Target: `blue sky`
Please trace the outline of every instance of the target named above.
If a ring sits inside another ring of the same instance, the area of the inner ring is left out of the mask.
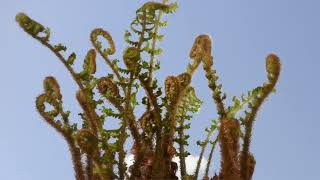
[[[213,39],[215,67],[220,76],[220,81],[229,98],[238,95],[263,83],[266,79],[264,66],[266,54],[273,52],[278,54],[282,62],[282,72],[277,87],[277,93],[270,96],[258,114],[252,143],[252,151],[257,161],[254,177],[257,180],[301,180],[319,180],[320,144],[320,119],[318,114],[320,98],[319,70],[320,34],[320,1],[312,0],[261,0],[257,1],[247,0],[198,0],[196,1],[180,1],[178,10],[175,14],[167,16],[170,25],[161,31],[165,34],[165,41],[161,44],[164,49],[161,59],[162,69],[156,74],[160,82],[168,75],[178,74],[184,71],[189,60],[188,54],[195,37],[200,34],[210,34]],[[43,122],[34,107],[35,97],[42,92],[42,80],[49,75],[57,77],[63,93],[66,108],[73,111],[74,118],[79,110],[74,97],[76,86],[68,73],[52,53],[26,34],[19,28],[14,19],[16,13],[23,12],[52,29],[52,41],[64,43],[68,47],[70,52],[75,51],[81,60],[90,47],[89,34],[94,27],[101,27],[109,31],[113,36],[117,49],[116,57],[120,57],[125,47],[123,36],[137,9],[146,0],[93,0],[89,1],[63,0],[48,1],[34,0],[23,1],[15,0],[0,0],[0,41],[1,63],[0,80],[2,84],[0,90],[0,100],[1,125],[0,136],[0,179],[9,180],[67,180],[74,179],[68,148],[63,140],[53,129]],[[203,71],[199,68],[193,80],[193,84],[200,98],[205,101],[200,113],[196,115],[188,132],[192,136],[188,150],[194,155],[200,154],[195,142],[205,136],[204,128],[209,125],[210,119],[217,117],[215,110]],[[98,62],[98,70],[101,75],[107,71],[101,58]],[[211,173],[219,167],[212,167]],[[82,67],[79,60],[77,67]],[[214,165],[218,165],[215,157]]]

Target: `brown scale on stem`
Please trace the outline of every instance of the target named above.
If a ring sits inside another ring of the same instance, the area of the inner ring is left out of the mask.
[[[221,150],[221,170],[219,176],[219,177],[224,179],[225,180],[240,180],[240,176],[239,157],[239,148],[240,130],[240,126],[239,121],[231,119],[224,119],[221,121],[221,125],[219,133],[219,139]]]

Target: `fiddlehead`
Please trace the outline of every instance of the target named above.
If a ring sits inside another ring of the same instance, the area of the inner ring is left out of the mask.
[[[251,111],[245,113],[245,117],[243,119],[243,123],[245,128],[245,132],[243,140],[243,144],[242,151],[240,156],[241,170],[241,177],[245,180],[250,180],[253,172],[254,166],[254,159],[253,155],[250,155],[250,151],[249,149],[251,140],[253,123],[257,113],[259,109],[264,101],[273,90],[279,77],[281,68],[280,60],[275,54],[269,54],[266,59],[266,66],[267,76],[268,82],[263,84],[262,86],[257,88],[254,98],[248,103],[248,107]]]
[[[203,68],[206,74],[206,78],[208,79],[208,85],[209,87],[212,91],[212,96],[215,102],[217,107],[217,111],[220,117],[220,119],[224,118],[226,115],[225,108],[223,102],[223,101],[226,97],[221,95],[222,91],[221,92],[222,86],[217,83],[218,77],[215,70],[212,69],[213,62],[213,58],[211,55],[211,51],[212,45],[210,37],[207,35],[201,35],[196,38],[193,46],[190,52],[190,58],[195,60],[196,62],[198,61],[202,61],[203,63]]]
[[[84,178],[84,173],[82,169],[81,156],[79,150],[76,146],[71,136],[71,131],[74,126],[69,125],[68,117],[69,113],[63,112],[62,108],[62,104],[60,90],[59,86],[56,80],[52,77],[47,77],[44,82],[45,94],[39,96],[36,101],[36,105],[39,112],[45,120],[61,134],[62,134],[67,141],[71,152],[77,179],[79,180]],[[61,53],[61,51],[66,51],[66,47],[61,44],[56,45],[52,45],[49,43],[50,33],[50,29],[46,28],[39,23],[33,20],[23,13],[18,13],[16,19],[22,29],[40,42],[54,52],[59,59],[67,68],[81,89],[83,88],[82,84],[81,84],[71,66],[76,57],[76,56],[73,52],[68,58],[68,60],[65,59]],[[49,104],[53,106],[53,110],[49,111],[45,111],[45,104]],[[54,118],[59,115],[60,114],[64,123],[63,127],[60,120],[55,121]]]
[[[96,51],[94,49],[90,49],[87,53],[85,58],[84,61],[83,65],[83,69],[78,75],[79,78],[84,85],[84,86],[88,86],[94,78],[93,74],[94,75],[96,71]]]
[[[116,50],[114,42],[109,32],[104,30],[101,28],[97,28],[92,31],[90,35],[90,39],[93,45],[97,51],[103,58],[107,64],[112,70],[120,82],[124,81],[123,80],[123,78],[119,73],[119,68],[117,64],[112,62],[109,58],[108,56],[114,54]],[[101,36],[107,40],[109,44],[110,47],[108,48],[103,48],[102,43],[98,39],[99,36]]]
[[[249,104],[251,110],[253,106],[253,104],[257,104],[258,105],[256,101],[258,99],[262,100],[261,97],[264,96],[269,93],[270,89],[271,89],[271,93],[272,92],[279,76],[281,66],[280,63],[279,59],[276,55],[272,54],[267,57],[266,61],[266,65],[267,77],[269,82],[264,84],[263,86],[259,86],[250,91],[248,91],[247,95],[241,95],[241,99],[240,99],[235,96],[232,98],[233,104],[233,105],[228,107],[227,110],[227,117],[230,118],[235,118],[237,113],[241,110],[245,108],[246,107],[244,106]]]
[[[59,108],[59,104],[56,99],[55,99],[52,97],[45,94],[41,94],[43,95],[38,96],[36,101],[36,105],[37,109],[40,113],[50,125],[53,124],[55,128],[60,129],[60,124],[54,124],[53,119],[54,118],[58,116],[60,112]],[[49,111],[45,111],[45,103],[52,105],[53,109],[54,110]]]
[[[139,62],[141,59],[141,54],[139,49],[135,47],[128,47],[123,54],[123,58],[124,62],[130,72],[136,73],[138,70],[139,66]]]
[[[39,23],[35,21],[29,17],[24,13],[18,13],[16,16],[16,20],[19,24],[22,29],[33,37],[37,37],[40,40],[45,42],[49,40],[50,36],[50,32],[49,28],[45,28],[44,26]],[[44,33],[44,36],[41,36],[41,33]]]
[[[60,87],[58,83],[54,77],[50,76],[49,76],[44,79],[43,84],[44,90],[44,94],[42,94],[36,98],[36,107],[41,116],[45,119],[44,120],[53,127],[60,133],[64,136],[68,133],[69,133],[69,131],[68,127],[70,126],[68,121],[64,121],[63,120],[64,124],[59,120],[56,121],[55,118],[60,114],[64,114],[62,107],[62,96],[60,91]],[[46,105],[50,105],[52,110],[46,110]]]
[[[165,81],[165,94],[168,100],[168,104],[170,105],[171,104],[175,104],[177,100],[178,94],[180,90],[180,85],[178,81],[178,80],[179,79],[174,76],[168,76]]]
[[[98,29],[94,29],[91,33],[90,38],[93,45],[96,49],[103,57],[107,57],[109,55],[113,55],[115,52],[115,45],[111,35],[106,31],[101,28],[96,28]],[[111,47],[107,48],[103,49],[102,44],[98,39],[99,36],[101,36],[107,40],[110,46]]]
[[[79,149],[76,145],[74,140],[72,136],[76,128],[73,124],[72,127],[69,123],[69,112],[64,112],[62,108],[62,96],[60,91],[60,87],[58,83],[54,77],[50,76],[46,77],[43,83],[44,90],[44,94],[42,94],[36,98],[36,107],[39,113],[47,123],[51,126],[64,137],[68,144],[72,157],[72,159],[77,180],[84,180],[84,173],[81,160],[81,154]],[[52,110],[46,111],[46,105],[50,105],[53,107]],[[56,120],[57,116],[61,114],[62,120]]]
[[[121,104],[122,98],[120,95],[118,86],[114,83],[112,79],[108,77],[103,77],[98,80],[98,85],[97,87],[100,93],[101,94],[108,99],[109,103],[110,101],[114,106],[120,110],[122,110],[122,108]]]
[[[71,53],[67,59],[61,54],[61,51],[66,51],[67,49],[65,46],[60,43],[56,45],[54,45],[50,44],[49,40],[50,36],[50,32],[49,28],[44,28],[44,26],[37,22],[32,19],[25,14],[24,13],[20,13],[16,15],[16,20],[19,24],[22,29],[45,46],[53,52],[64,65],[68,70],[79,87],[80,89],[84,89],[80,81],[77,77],[77,74],[76,74],[71,66],[76,57],[75,53]]]
[[[60,87],[58,83],[54,77],[50,76],[49,76],[47,77],[46,77],[43,83],[44,87],[45,93],[51,96],[55,99],[60,100],[62,99],[62,96],[60,92]]]

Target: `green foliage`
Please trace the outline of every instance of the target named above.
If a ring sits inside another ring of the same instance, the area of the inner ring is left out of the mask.
[[[193,87],[189,86],[186,90],[185,95],[182,100],[180,104],[178,106],[178,112],[177,116],[180,118],[183,118],[188,112],[192,113],[196,113],[200,111],[200,108],[203,103],[196,95],[195,89]]]
[[[228,107],[227,110],[227,118],[232,119],[236,118],[236,116],[239,111],[244,109],[246,104],[248,104],[250,108],[251,107],[255,104],[256,104],[256,100],[260,95],[261,97],[262,91],[262,87],[258,87],[252,90],[247,92],[247,95],[241,95],[241,99],[240,99],[235,96],[232,99],[233,105]]]
[[[185,95],[178,106],[177,115],[177,121],[179,125],[179,130],[177,131],[183,131],[191,128],[191,123],[187,123],[184,121],[188,120],[188,121],[192,120],[193,116],[193,114],[199,112],[201,106],[203,102],[196,96],[195,90],[193,87],[189,86],[186,90]],[[189,146],[187,139],[191,136],[187,135],[183,135],[181,138],[177,138],[176,141],[180,144],[186,145]],[[189,152],[184,152],[186,156],[190,154]],[[177,153],[177,156],[179,156],[179,153]]]

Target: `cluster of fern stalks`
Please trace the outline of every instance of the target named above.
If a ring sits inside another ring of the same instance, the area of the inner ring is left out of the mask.
[[[190,52],[191,61],[184,72],[178,75],[167,76],[163,90],[153,75],[160,67],[158,56],[162,50],[157,47],[157,42],[163,40],[163,35],[159,34],[160,27],[166,26],[166,22],[161,21],[161,15],[173,13],[177,7],[176,3],[168,4],[166,0],[161,3],[153,2],[148,2],[136,11],[136,16],[132,22],[129,30],[125,34],[125,38],[128,45],[123,54],[123,64],[116,59],[111,58],[116,49],[110,33],[100,28],[95,29],[91,32],[90,39],[94,48],[89,50],[84,58],[83,69],[78,72],[73,68],[77,58],[75,52],[67,56],[63,53],[68,49],[61,43],[53,45],[50,41],[50,30],[23,13],[17,14],[16,19],[22,29],[52,51],[68,70],[78,86],[76,99],[84,112],[78,114],[82,120],[80,125],[70,120],[70,111],[65,110],[59,84],[53,76],[46,77],[43,82],[44,92],[36,98],[36,108],[45,121],[61,134],[68,144],[71,154],[76,180],[142,179],[178,179],[177,174],[178,164],[172,160],[174,156],[179,156],[180,164],[181,179],[245,180],[251,180],[255,166],[255,160],[249,148],[252,134],[253,123],[259,108],[263,102],[273,90],[279,76],[280,70],[279,58],[273,54],[268,55],[266,59],[267,82],[243,95],[239,98],[233,97],[231,106],[224,105],[226,94],[222,92],[222,86],[218,82],[218,77],[213,67],[212,40],[208,35],[201,35],[196,38]],[[185,135],[185,130],[190,128],[189,122],[192,118],[192,114],[199,111],[202,101],[198,99],[192,84],[193,75],[201,63],[218,112],[217,120],[213,120],[205,130],[207,134],[205,140],[196,142],[201,148],[201,153],[194,174],[187,174],[185,158],[190,154],[184,149],[188,144],[189,135]],[[213,177],[208,177],[209,170],[216,144],[220,145],[221,153],[220,172]],[[110,68],[111,72],[102,77],[95,77],[96,69],[96,57],[98,53]],[[134,163],[128,168],[125,160],[127,153],[124,147],[128,137],[132,137],[133,143],[131,151],[134,157]],[[204,177],[199,177],[199,169],[206,147],[211,145],[208,161]],[[106,125],[110,119],[119,119],[120,128],[108,129]],[[139,117],[133,112],[137,107],[146,109],[144,113]],[[104,39],[109,43],[107,48],[98,39]],[[240,111],[244,111],[242,118],[238,115]],[[141,98],[138,94],[145,94]]]

